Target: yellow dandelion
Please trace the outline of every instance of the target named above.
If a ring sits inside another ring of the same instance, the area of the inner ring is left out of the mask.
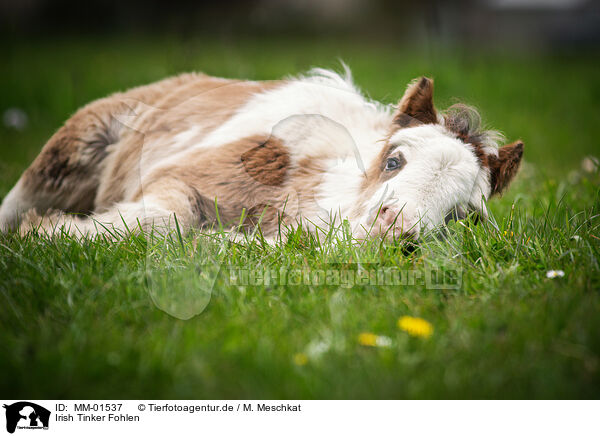
[[[299,366],[303,366],[307,364],[308,362],[308,357],[303,353],[297,353],[293,356],[293,360],[295,364]]]
[[[361,333],[358,337],[358,341],[361,345],[366,346],[375,347],[377,344],[377,335],[371,333],[363,332],[365,333]]]
[[[398,326],[401,330],[405,331],[411,335],[426,338],[430,337],[433,333],[433,328],[432,324],[425,320],[421,318],[412,317],[408,316],[402,316],[398,321]]]

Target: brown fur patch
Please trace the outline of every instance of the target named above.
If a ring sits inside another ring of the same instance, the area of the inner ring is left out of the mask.
[[[428,124],[432,124],[437,123],[437,113],[433,103],[433,81],[427,77],[422,77],[410,85],[400,101],[393,122],[396,129],[410,127],[417,125],[421,123]]]
[[[489,163],[488,156],[485,152],[482,147],[480,143],[466,142],[469,140],[464,140],[465,142],[470,144],[473,145],[472,149],[480,165],[483,167],[489,168]]]
[[[241,160],[247,173],[255,180],[265,185],[272,186],[279,186],[283,184],[289,167],[290,161],[289,153],[280,140],[276,138],[271,138],[241,155]]]
[[[86,213],[94,209],[94,199],[99,181],[102,163],[108,152],[109,146],[113,140],[106,125],[110,120],[86,110],[77,113],[60,129],[53,135],[33,162],[23,175],[23,186],[35,196],[40,196],[38,203],[41,210],[51,206],[65,211]],[[109,111],[116,107],[109,102],[103,102],[98,109]]]
[[[513,143],[502,147],[498,151],[498,157],[489,154],[488,159],[490,171],[491,195],[501,194],[508,186],[518,171],[523,154],[523,144],[520,140]]]

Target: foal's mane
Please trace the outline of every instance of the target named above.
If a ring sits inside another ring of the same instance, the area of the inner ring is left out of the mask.
[[[473,146],[477,155],[484,154],[490,154],[497,155],[498,144],[505,138],[499,131],[484,129],[481,118],[478,111],[474,107],[459,103],[451,106],[442,114],[442,118],[444,126],[464,142]]]

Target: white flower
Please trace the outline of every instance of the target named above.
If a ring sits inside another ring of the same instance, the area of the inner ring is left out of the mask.
[[[3,116],[3,122],[6,127],[14,129],[20,131],[26,128],[28,123],[28,117],[26,113],[22,109],[18,108],[9,108],[4,111]]]
[[[312,341],[307,347],[306,351],[306,355],[311,358],[314,359],[321,357],[325,353],[329,351],[331,347],[331,343],[324,341]]]
[[[546,273],[546,277],[552,279],[559,277],[564,277],[564,271],[560,270],[551,270]]]
[[[597,171],[599,167],[599,160],[597,157],[593,156],[588,156],[583,159],[581,164],[582,168],[585,172],[592,173]]]
[[[390,347],[392,344],[392,340],[390,337],[384,336],[378,336],[376,340],[376,345],[380,347]]]

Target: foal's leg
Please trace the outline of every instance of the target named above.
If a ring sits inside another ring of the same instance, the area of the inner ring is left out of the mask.
[[[88,216],[80,216],[56,212],[41,216],[33,211],[26,213],[20,227],[20,232],[25,233],[31,230],[35,230],[40,234],[48,236],[66,234],[78,237],[93,237],[99,235],[105,235],[111,238],[133,232],[156,230],[160,232],[167,232],[175,229],[177,225],[182,232],[186,232],[190,227],[202,221],[192,190],[184,183],[175,179],[162,179],[148,186],[143,195],[141,193],[133,201],[116,203],[105,212],[92,214]]]

